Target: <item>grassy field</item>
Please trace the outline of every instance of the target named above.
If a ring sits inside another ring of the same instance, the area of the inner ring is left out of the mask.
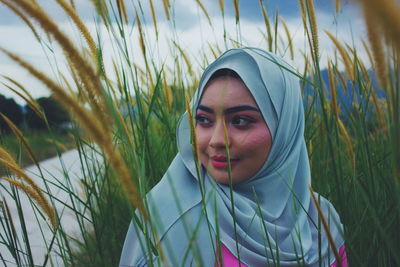
[[[41,131],[39,132],[33,132],[23,133],[26,139],[33,151],[38,161],[40,161],[56,156],[60,153],[64,152],[75,147],[75,143],[73,135],[63,134],[53,134],[46,131]],[[12,134],[8,134],[0,136],[0,142],[2,147],[4,148],[17,159],[18,164],[23,167],[33,164],[34,162],[26,151],[24,147],[19,138]]]
[[[49,250],[45,262],[36,264],[51,266],[51,258],[58,255],[66,266],[117,266],[125,234],[134,209],[145,210],[143,196],[160,179],[176,153],[175,130],[180,116],[185,110],[185,95],[190,96],[196,88],[202,68],[227,48],[242,46],[240,12],[236,9],[236,24],[231,27],[224,26],[224,31],[233,32],[232,37],[221,36],[222,44],[208,44],[194,58],[180,45],[170,1],[162,1],[164,10],[174,34],[167,42],[174,57],[168,64],[154,55],[165,41],[158,38],[157,15],[153,12],[151,18],[154,32],[143,26],[143,9],[136,5],[135,14],[128,12],[124,1],[94,1],[93,9],[97,17],[97,33],[91,33],[69,1],[57,1],[82,37],[79,41],[63,32],[46,12],[31,1],[14,1],[0,0],[22,17],[37,36],[38,42],[55,45],[61,49],[65,58],[62,63],[68,65],[70,71],[56,69],[57,81],[11,51],[0,50],[42,82],[65,107],[82,130],[73,135],[83,165],[90,165],[91,172],[82,177],[83,196],[79,194],[73,185],[59,186],[69,195],[74,205],[65,208],[75,214],[79,227],[74,233],[65,232],[59,223],[63,220],[62,213],[54,209],[54,198],[44,190],[37,189],[18,166],[21,161],[13,156],[23,154],[25,149],[17,145],[18,153],[0,150],[1,163],[9,169],[14,179],[5,180],[32,197],[34,207],[44,215],[42,227],[53,231],[54,240],[45,243]],[[265,27],[260,31],[266,38],[261,48],[281,54],[290,49],[306,62],[303,68],[297,70],[304,94],[306,117],[306,139],[312,172],[312,188],[331,201],[341,216],[350,266],[400,266],[400,186],[400,84],[399,79],[400,7],[392,0],[379,1],[359,0],[360,8],[366,17],[365,21],[369,39],[361,50],[331,34],[319,32],[312,0],[299,1],[299,10],[303,19],[302,29],[307,40],[304,50],[293,49],[289,31],[285,35],[278,34],[277,27],[284,27],[285,22],[266,14],[264,5],[259,8],[265,19]],[[4,204],[2,209],[0,246],[6,246],[19,266],[34,266],[27,238],[16,235],[11,226],[13,220],[24,224],[23,214],[8,214]],[[328,69],[321,68],[319,45],[321,39],[328,39],[336,53],[328,59]],[[99,151],[104,159],[101,163],[91,163],[85,160],[90,151]],[[5,200],[18,203],[18,195],[15,190],[4,192]],[[199,4],[200,16],[208,18],[211,28],[214,24],[200,1],[195,1]],[[218,1],[222,17],[224,14],[224,1]],[[141,1],[141,5],[149,5],[154,10],[153,1]],[[110,50],[104,51],[105,39],[111,44]],[[44,47],[44,53],[51,54],[53,50]],[[363,51],[369,58],[359,58]],[[10,264],[0,257],[0,263]],[[378,95],[379,90],[383,91],[383,96]]]

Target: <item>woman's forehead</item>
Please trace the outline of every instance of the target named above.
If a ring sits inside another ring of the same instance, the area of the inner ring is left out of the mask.
[[[212,108],[223,107],[223,109],[227,109],[238,106],[249,106],[253,107],[258,110],[258,106],[253,96],[250,91],[241,79],[229,76],[220,76],[210,81],[207,85],[203,91],[199,104],[205,106]]]

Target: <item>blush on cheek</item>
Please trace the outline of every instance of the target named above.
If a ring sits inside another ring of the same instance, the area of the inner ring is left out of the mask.
[[[242,144],[248,147],[248,149],[259,148],[260,146],[269,147],[270,147],[271,143],[271,137],[268,131],[265,131],[265,129],[259,129],[261,130],[254,131],[251,135],[247,135],[242,138]]]

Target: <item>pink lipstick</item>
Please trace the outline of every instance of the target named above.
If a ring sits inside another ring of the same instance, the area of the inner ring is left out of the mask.
[[[226,169],[228,166],[228,161],[226,157],[227,156],[220,155],[216,155],[211,157],[211,162],[214,168],[221,169]],[[239,160],[237,159],[230,159],[230,164],[232,168]]]

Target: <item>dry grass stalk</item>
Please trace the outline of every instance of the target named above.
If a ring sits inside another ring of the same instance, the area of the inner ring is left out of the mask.
[[[122,22],[128,23],[128,18],[125,5],[124,0],[116,0],[118,11],[121,22],[124,21]]]
[[[136,20],[139,33],[139,42],[142,54],[145,64],[146,68],[147,78],[150,83],[151,91],[155,90],[154,89],[154,83],[151,75],[151,71],[149,66],[146,54],[146,50],[144,32],[142,26],[141,21],[137,12],[136,13]]]
[[[46,141],[57,146],[59,148],[60,148],[62,152],[65,152],[69,150],[67,147],[68,146],[66,146],[60,142],[54,139],[48,138],[46,138],[45,141]]]
[[[330,32],[326,31],[325,32],[333,42],[334,43],[342,58],[346,71],[347,74],[352,81],[356,80],[355,79],[354,71],[353,68],[350,57],[349,56],[345,49],[335,37]]]
[[[209,42],[208,44],[209,48],[215,60],[216,59],[218,58],[218,56],[215,51],[211,44]]]
[[[188,69],[189,75],[192,77],[194,77],[194,73],[192,69],[192,65],[188,57],[182,48],[175,42],[174,43],[175,47],[177,48],[185,62],[186,65]]]
[[[170,110],[172,103],[172,93],[170,88],[167,83],[166,77],[166,73],[164,72],[163,71],[162,77],[163,89],[165,97],[167,102],[167,106],[166,106],[168,114],[171,110]]]
[[[260,5],[262,12],[265,26],[267,30],[268,40],[268,47],[270,52],[272,52],[272,36],[271,27],[267,12],[263,4],[263,1],[261,0],[259,0]]]
[[[36,103],[35,99],[33,97],[24,86],[14,79],[8,76],[2,75],[0,75],[18,87],[31,101]]]
[[[345,78],[341,72],[336,68],[334,68],[335,73],[337,77],[338,77],[341,82],[345,92],[349,91],[348,90],[347,83]]]
[[[290,53],[290,56],[291,60],[294,60],[294,51],[293,47],[292,40],[289,30],[285,21],[282,17],[280,19],[282,24],[284,27],[285,32],[288,40],[288,44]]]
[[[157,41],[158,39],[158,34],[157,19],[154,6],[153,1],[154,0],[149,0],[150,7],[153,21],[154,25],[155,33]]]
[[[40,200],[40,206],[49,214],[54,213],[54,211],[51,207],[50,203],[48,202],[39,186],[21,169],[12,157],[9,154],[4,157],[0,158],[0,163],[1,163],[23,181],[27,182],[32,192],[33,190]]]
[[[36,202],[41,209],[42,209],[49,219],[53,229],[56,229],[56,218],[54,209],[50,208],[49,204],[46,199],[42,199],[40,195],[34,190],[28,186],[18,181],[8,178],[4,177],[2,179],[8,182],[24,192]]]
[[[334,112],[335,119],[338,120],[339,117],[338,116],[339,110],[337,102],[336,93],[336,88],[334,78],[335,77],[332,70],[331,66],[331,62],[329,59],[328,64],[329,81],[329,85],[331,94],[331,100],[332,108]]]
[[[347,150],[350,158],[353,170],[355,170],[355,156],[352,143],[349,135],[343,123],[339,117],[338,117],[337,121],[339,128],[341,134],[344,141],[346,145]]]
[[[162,0],[165,14],[167,18],[167,20],[170,20],[170,16],[169,12],[170,4],[169,0]]]
[[[311,187],[311,185],[309,185],[308,188],[310,192],[313,202],[317,209],[318,213],[318,215],[322,223],[324,229],[327,235],[328,239],[328,241],[334,253],[334,254],[336,261],[338,267],[342,267],[342,260],[340,255],[339,254],[335,243],[329,228],[329,226],[324,216],[320,206],[317,200]]]
[[[304,63],[304,67],[303,76],[301,77],[307,77],[307,76],[309,69],[309,57],[305,54],[303,54],[305,65]],[[301,90],[303,93],[306,83],[306,79],[304,78],[302,79],[301,80]]]
[[[36,165],[39,165],[39,163],[31,147],[26,139],[16,125],[4,115],[5,114],[0,113],[0,116],[6,123],[17,137],[20,140],[27,151],[30,158]]]
[[[10,2],[6,0],[0,0],[0,2],[1,2],[7,6],[10,9],[19,17],[22,19],[31,30],[38,41],[41,42],[40,36],[38,34],[33,25],[23,13],[14,5]]]
[[[368,57],[371,65],[372,67],[374,64],[374,62],[371,51],[368,46],[364,39],[361,39],[361,41],[365,51],[366,51]]]
[[[364,13],[368,39],[371,46],[374,65],[376,70],[380,85],[385,91],[387,86],[387,71],[386,64],[385,55],[380,36],[380,28],[377,24],[377,22],[374,15],[367,13],[371,10],[364,8]]]
[[[371,92],[372,100],[373,103],[378,116],[379,126],[380,124],[381,131],[385,132],[387,127],[386,128],[385,118],[382,110],[378,102],[378,100],[375,89],[373,88],[371,88]]]
[[[240,16],[239,5],[239,1],[237,0],[233,0],[233,2],[235,13],[236,23],[239,23]]]
[[[124,119],[119,111],[117,111],[115,112],[118,118],[119,122],[123,129],[124,135],[125,133],[126,138],[128,141],[130,147],[134,146],[133,145],[133,143],[132,136],[128,130],[127,126]]]
[[[224,14],[224,0],[219,0],[219,5],[221,13]]]
[[[196,2],[199,6],[202,11],[205,15],[207,19],[210,26],[212,27],[211,19],[210,18],[208,13],[203,4],[202,4],[200,0],[195,0]]]
[[[89,31],[79,16],[74,8],[64,0],[56,0],[56,1],[64,10],[72,20],[82,34],[88,45],[93,56],[94,54],[94,57],[97,53],[97,50],[96,45],[94,40],[90,34]]]
[[[335,12],[338,13],[340,12],[340,0],[335,0]]]
[[[198,173],[200,173],[200,165],[199,150],[197,142],[197,138],[196,134],[195,125],[194,119],[191,106],[190,105],[190,99],[188,94],[186,92],[185,96],[185,100],[186,108],[188,115],[188,117],[190,128],[191,143],[196,166]]]
[[[123,87],[121,79],[118,68],[114,60],[115,59],[112,59],[113,69],[114,67],[114,72],[116,77],[117,83],[117,87],[119,91],[120,94],[123,95]]]
[[[10,210],[7,203],[6,199],[3,197],[2,201],[4,204],[5,209],[6,213],[6,221],[7,219],[10,223],[11,228],[13,233],[13,235],[14,239],[17,235],[17,234],[13,220],[11,214]]]
[[[35,113],[43,120],[45,120],[45,116],[43,112],[35,100],[32,101],[30,98],[28,98],[13,88],[6,84],[2,83],[5,86],[10,90],[22,98]]]

